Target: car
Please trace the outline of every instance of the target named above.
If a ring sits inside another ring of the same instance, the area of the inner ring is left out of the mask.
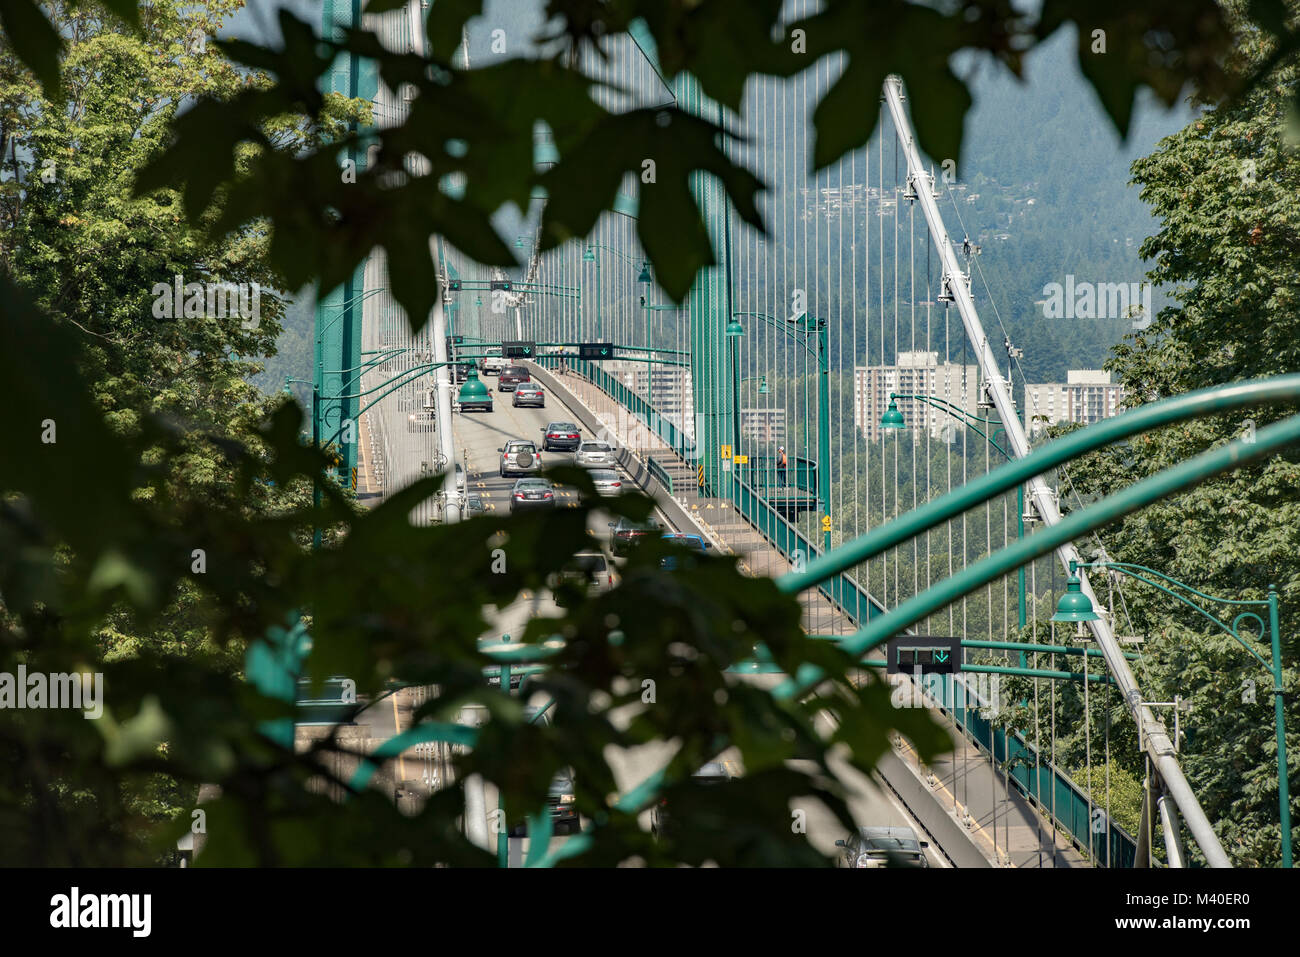
[[[486,506],[481,497],[477,496],[471,496],[467,499],[465,511],[466,517],[473,517],[486,514]]]
[[[548,451],[554,449],[571,451],[578,449],[582,441],[580,428],[575,424],[570,422],[551,422],[541,430],[543,434],[543,450]]]
[[[514,475],[539,473],[541,466],[541,456],[532,440],[509,440],[504,447],[497,449],[501,454],[499,473],[502,478]]]
[[[700,535],[676,532],[666,532],[662,536],[665,541],[682,548],[701,554],[711,548],[711,544]],[[668,555],[661,559],[661,567],[669,570],[677,568],[679,564],[678,555]]]
[[[419,411],[408,414],[408,430],[423,432],[433,431],[436,425],[434,411]]]
[[[589,473],[598,494],[605,497],[616,496],[622,492],[622,480],[617,471],[613,469],[592,469]]]
[[[911,827],[903,826],[861,826],[848,840],[838,840],[835,845],[841,849],[836,866],[850,868],[877,868],[890,866],[917,868],[928,868],[929,864],[924,849],[928,847],[928,842],[920,841]]]
[[[468,379],[469,365],[458,364],[452,367],[453,371],[453,383],[458,384],[464,383]]]
[[[555,508],[556,500],[553,488],[550,482],[541,478],[521,478],[515,484],[511,493],[511,512],[541,508]]]
[[[655,520],[648,520],[644,522],[635,522],[625,517],[619,519],[617,523],[611,521],[608,526],[612,529],[611,536],[611,543],[613,550],[616,555],[626,554],[630,549],[648,536],[661,531],[660,525]]]
[[[541,408],[545,408],[545,394],[541,387],[530,381],[518,384],[515,388],[511,406],[518,407],[527,406]]]
[[[614,448],[610,443],[596,440],[588,440],[580,442],[574,458],[574,465],[588,468],[601,467],[609,467],[616,464]]]
[[[501,372],[509,363],[504,357],[497,355],[488,355],[482,361],[482,371],[484,375],[495,375],[499,376]]]
[[[612,557],[594,549],[577,553],[567,561],[560,571],[552,575],[548,585],[553,592],[565,582],[580,586],[585,585],[589,594],[598,594],[611,589],[617,584],[619,577]]]
[[[722,785],[731,781],[735,776],[729,762],[708,762],[692,775],[692,782],[697,785],[707,787]],[[673,825],[667,809],[669,805],[665,797],[651,811],[651,830],[654,837],[659,837]]]
[[[530,374],[524,366],[510,365],[503,368],[498,375],[498,384],[497,388],[499,392],[514,391],[519,384],[530,381]]]
[[[576,809],[576,799],[574,785],[574,776],[571,769],[565,768],[558,772],[553,779],[548,789],[547,806],[557,834],[561,832],[575,833],[580,830],[580,817]],[[530,721],[545,725],[550,724],[550,714],[539,707],[529,705],[524,710],[525,717]],[[510,829],[509,836],[520,837],[527,835],[527,824],[518,824]]]

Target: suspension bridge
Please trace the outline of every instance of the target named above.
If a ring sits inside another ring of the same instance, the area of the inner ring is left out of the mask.
[[[632,179],[589,236],[541,253],[542,193],[514,221],[519,269],[489,269],[434,240],[442,296],[430,323],[415,335],[389,293],[381,254],[318,301],[314,390],[316,433],[339,449],[339,477],[365,497],[384,497],[427,473],[448,472],[455,480],[411,513],[416,523],[460,521],[470,509],[506,508],[510,483],[497,473],[497,450],[509,439],[535,439],[547,421],[566,420],[617,448],[619,477],[653,495],[664,527],[698,535],[802,600],[804,629],[861,652],[867,668],[886,664],[867,653],[895,633],[951,636],[961,647],[963,677],[932,685],[923,699],[952,734],[954,753],[926,767],[900,738],[873,780],[855,783],[854,809],[873,823],[908,826],[928,836],[935,865],[1044,867],[1184,865],[1186,835],[1210,867],[1230,864],[1179,763],[1177,739],[1134,678],[1120,610],[1094,592],[1086,565],[1104,565],[1085,509],[1062,519],[1062,504],[1083,505],[1044,450],[1033,450],[1014,396],[1025,375],[982,272],[952,186],[919,154],[902,82],[886,80],[878,129],[870,144],[810,176],[811,112],[841,66],[823,60],[792,80],[752,79],[741,112],[748,123],[727,149],[769,186],[758,202],[769,233],[757,233],[729,207],[720,183],[701,174],[692,185],[714,244],[715,265],[703,271],[681,305],[667,300],[636,237],[639,208],[654,199],[653,184]],[[677,109],[726,126],[735,124],[686,77],[669,83],[659,71],[650,34],[636,28],[583,65],[606,109]],[[1074,455],[1157,424],[1296,394],[1296,382],[1275,384],[1148,407],[1072,435]],[[490,414],[465,409],[489,392],[476,365],[504,347],[546,389],[546,410],[518,409],[499,391]],[[1137,748],[1147,765],[1139,824],[1126,830],[1110,814],[1111,752]],[[1057,762],[1057,702],[1065,688],[1107,717],[1095,740],[1089,717],[1083,768]],[[334,91],[371,100],[379,128],[400,121],[408,108],[402,92],[382,88],[365,62],[339,62],[331,78]],[[995,721],[996,685],[973,676],[1030,678],[1033,731],[1011,731]],[[423,52],[423,9],[416,4],[366,21],[392,50]],[[397,705],[372,730],[430,763],[439,744],[404,725]],[[649,786],[666,757],[651,754],[616,768],[630,798]],[[812,686],[817,676],[764,674],[760,663],[751,679],[789,696]],[[492,790],[467,782],[467,830],[481,833]],[[503,636],[542,610],[530,595],[500,616]],[[470,24],[458,54],[466,66],[494,56]],[[352,24],[356,3],[325,3],[326,31]],[[541,129],[534,147],[539,170],[557,161],[555,146]],[[1228,461],[1206,461],[1165,485],[1172,491]],[[833,851],[835,822],[817,822],[809,838]],[[1295,437],[1291,432],[1261,435],[1252,455]],[[581,835],[546,845],[551,854],[581,851]],[[1150,491],[1140,482],[1116,508],[1137,508]],[[524,861],[524,848],[502,845],[503,863]],[[1110,715],[1127,716],[1129,732],[1111,736]],[[529,848],[528,863],[544,863],[546,850]],[[1283,832],[1290,834],[1283,774]]]

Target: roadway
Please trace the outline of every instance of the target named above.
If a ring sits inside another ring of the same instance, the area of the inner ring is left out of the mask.
[[[481,497],[488,511],[509,510],[509,494],[516,478],[499,476],[499,450],[509,439],[541,439],[542,430],[550,421],[583,421],[556,393],[548,391],[545,409],[512,407],[512,394],[496,391],[496,378],[488,376],[483,381],[493,390],[494,412],[455,414],[453,428],[458,452],[466,466],[468,495]],[[835,765],[855,820],[864,825],[909,826],[924,840],[924,832],[889,791],[836,759]],[[670,743],[657,743],[634,749],[610,752],[610,765],[620,789],[626,792],[665,765],[673,752]],[[484,639],[516,634],[535,616],[553,617],[560,614],[549,593],[527,593],[505,608],[489,610],[490,629]],[[791,819],[773,822],[774,827],[792,827],[800,810],[810,843],[829,857],[836,853],[835,841],[848,835],[827,808],[810,798],[793,802]],[[511,864],[517,864],[528,851],[527,837],[511,840]],[[607,541],[606,519],[600,512],[592,512],[592,534]],[[570,452],[544,452],[544,465],[573,459]],[[577,492],[557,489],[560,507],[577,504]],[[489,815],[496,806],[496,792],[489,782],[485,787],[485,806]],[[735,680],[772,684],[782,676],[746,675]],[[680,529],[661,511],[656,518],[669,529],[699,533],[697,528]],[[614,715],[615,724],[627,721],[640,705],[633,705]],[[718,757],[741,767],[739,752],[731,749]],[[946,861],[931,847],[927,854],[932,866],[946,866]],[[553,848],[568,840],[567,834],[552,837]],[[649,811],[643,815],[642,826],[649,830]]]

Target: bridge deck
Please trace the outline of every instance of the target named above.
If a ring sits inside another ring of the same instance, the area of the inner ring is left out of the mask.
[[[988,861],[1019,867],[1088,867],[1088,862],[1074,845],[994,770],[986,754],[943,713],[935,712],[953,739],[954,750],[924,767],[906,740],[898,739],[894,752],[928,785],[935,802],[947,810],[968,829],[978,850]],[[699,495],[695,468],[659,437],[642,426],[615,399],[589,380],[572,373],[562,379],[564,388],[595,415],[618,440],[644,458],[653,456],[670,476],[675,500],[690,512],[691,517],[740,558],[740,566],[747,574],[776,577],[790,570],[790,561],[724,499]],[[852,634],[858,626],[821,592],[814,590],[802,593],[804,630],[820,634]]]

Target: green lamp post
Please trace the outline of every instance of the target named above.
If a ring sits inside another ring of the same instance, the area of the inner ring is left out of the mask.
[[[458,393],[458,400],[461,404],[481,402],[487,400],[490,396],[488,389],[478,378],[476,370],[471,367],[467,373],[466,381],[462,385]]]
[[[1147,567],[1130,563],[1102,562],[1081,563],[1071,562],[1067,590],[1058,603],[1058,609],[1051,621],[1089,621],[1099,617],[1087,595],[1082,593],[1076,571],[1078,567],[1102,568],[1125,575],[1157,588],[1187,605],[1232,637],[1269,671],[1273,679],[1274,715],[1277,757],[1279,804],[1283,867],[1293,867],[1289,789],[1284,720],[1284,690],[1279,628],[1279,599],[1275,584],[1268,585],[1268,599],[1258,600],[1227,599],[1205,594],[1178,580]],[[1191,599],[1171,589],[1171,585],[1213,603],[1237,606],[1255,606],[1268,608],[1271,661],[1267,661],[1243,639],[1238,628],[1243,619],[1252,619],[1258,626],[1258,639],[1262,641],[1266,628],[1263,619],[1257,614],[1247,611],[1238,614],[1229,625]]]
[[[881,420],[881,428],[889,431],[905,429],[906,425],[904,417],[898,408],[895,399],[891,396],[889,405]]]
[[[817,392],[818,422],[817,473],[817,493],[822,516],[823,540],[824,549],[828,552],[831,548],[830,495],[830,430],[828,418],[830,409],[828,352],[826,320],[811,317],[805,312],[793,318],[782,321],[764,313],[749,311],[734,312],[726,328],[727,337],[738,337],[744,334],[738,316],[751,316],[759,319],[774,327],[784,329],[793,336],[796,331],[803,333],[803,347],[818,361],[819,385]],[[817,333],[817,349],[809,346],[807,339]],[[739,410],[737,405],[735,415],[738,422]],[[805,400],[805,417],[808,404]]]
[[[996,441],[999,433],[1005,435],[1005,429],[1001,428],[994,430],[991,435],[979,426],[991,426],[991,421],[974,416],[960,407],[937,397],[919,394],[905,394],[891,393],[889,405],[881,420],[881,429],[889,433],[906,428],[906,420],[896,404],[898,397],[925,403],[949,415],[988,440],[989,444],[1009,461],[1013,460],[1011,454]],[[1021,630],[1027,626],[1027,586],[1024,566],[1017,569],[1018,599],[1018,623]],[[1025,528],[1024,486],[1020,484],[1017,488],[1017,538],[1023,540]],[[1022,667],[1026,662],[1025,655],[1021,653]]]
[[[1092,621],[1100,618],[1093,608],[1091,600],[1081,589],[1081,582],[1077,574],[1075,565],[1072,561],[1070,574],[1067,580],[1067,589],[1058,602],[1056,613],[1051,617],[1050,621],[1063,623]]]

